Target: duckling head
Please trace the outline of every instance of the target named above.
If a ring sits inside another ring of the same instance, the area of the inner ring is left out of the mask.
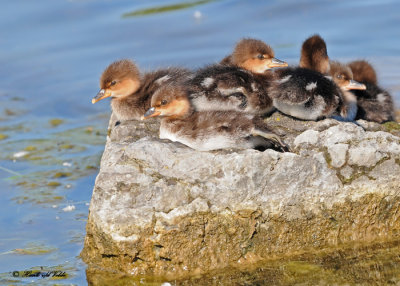
[[[272,48],[261,40],[253,39],[246,38],[239,41],[235,47],[232,56],[232,60],[233,64],[250,71],[254,73],[263,73],[267,70],[274,67],[284,67],[289,65],[286,62],[279,60],[274,57],[274,52]]]
[[[377,85],[377,76],[375,70],[372,66],[371,64],[364,60],[358,60],[356,61],[350,62],[348,65],[351,69],[353,73],[354,79],[355,80],[361,82],[365,82]]]
[[[353,79],[353,74],[351,70],[348,66],[335,61],[331,61],[330,68],[330,74],[332,78],[332,79],[341,89],[346,90],[365,90],[366,86],[365,85],[354,80]]]
[[[140,75],[139,71],[134,63],[129,60],[125,59],[114,62],[107,67],[102,74],[100,80],[100,90],[96,96],[92,100],[93,104],[105,98],[110,97],[118,99],[121,99],[134,93],[139,89],[140,85]]]
[[[301,50],[300,67],[315,70],[323,74],[328,74],[330,69],[329,58],[328,56],[326,44],[322,37],[316,34],[310,37],[304,41]]]
[[[145,114],[142,116],[142,120],[147,119],[151,117],[155,117],[160,116],[172,118],[182,118],[189,114],[192,109],[187,93],[184,87],[182,86],[170,84],[161,87],[153,94],[151,102],[151,108],[147,110]]]

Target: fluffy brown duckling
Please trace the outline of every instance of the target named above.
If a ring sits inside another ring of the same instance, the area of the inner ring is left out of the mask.
[[[276,67],[284,67],[289,65],[287,63],[276,58],[275,57],[273,49],[263,41],[256,39],[246,38],[239,41],[236,45],[232,54],[224,58],[220,63],[226,65],[234,65],[249,71],[255,73],[261,74],[270,69]]]
[[[342,65],[337,62],[331,60],[324,70],[316,64],[322,57],[325,61],[329,61],[325,41],[318,35],[314,35],[309,38],[303,43],[300,62],[301,66],[316,70],[331,76],[334,81],[337,81],[337,68],[339,64],[341,70],[347,70],[346,75],[352,74],[354,81],[363,84],[362,89],[358,84],[353,85],[357,88],[351,89],[351,92],[344,92],[346,102],[348,106],[353,108],[351,114],[355,114],[355,120],[363,119],[380,123],[388,121],[394,120],[394,107],[393,100],[390,94],[378,86],[376,73],[373,67],[367,62],[362,60],[354,61],[346,65]],[[356,101],[357,107],[356,111],[354,107]]]
[[[160,134],[160,139],[168,139],[175,142],[179,142],[196,150],[203,151],[232,148],[243,149],[253,148],[258,149],[275,148],[283,151],[287,150],[287,146],[282,142],[278,135],[271,132],[261,118],[239,112],[231,111],[195,111],[188,97],[188,92],[183,85],[165,85],[156,92],[152,98],[151,103],[151,108],[144,114],[143,119],[160,116],[161,117]]]
[[[96,96],[91,100],[93,104],[107,97],[111,97],[111,104],[112,110],[119,121],[124,120],[139,120],[146,110],[150,108],[151,98],[156,90],[165,84],[173,82],[186,80],[191,75],[188,70],[181,68],[170,68],[162,69],[152,72],[147,73],[142,76],[132,60],[124,59],[112,63],[103,72],[100,79],[100,90]]]
[[[273,78],[273,73],[263,73],[267,70],[273,67],[278,67],[287,66],[287,63],[281,61],[274,58],[274,52],[269,46],[260,40],[250,39],[242,39],[236,46],[232,55],[227,57],[219,64],[209,66],[198,70],[193,78],[187,83],[189,87],[189,96],[195,108],[200,111],[211,110],[231,110],[260,115],[268,113],[273,110],[272,101],[268,94],[268,87]]]
[[[355,98],[348,90],[353,89],[365,89],[365,86],[356,82],[352,78],[352,73],[349,68],[336,62],[330,62],[327,52],[325,43],[317,34],[304,42],[301,55],[300,63],[300,67],[295,67],[280,69],[275,72],[277,79],[274,86],[271,87],[270,94],[274,99],[274,106],[282,112],[301,119],[312,120],[316,120],[327,117],[336,119],[342,121],[354,121],[357,110],[357,106]],[[322,72],[326,73],[328,71],[330,76],[325,76]]]
[[[290,67],[279,70],[275,72],[278,78],[269,89],[269,94],[273,99],[274,106],[280,111],[294,117],[305,120],[317,120],[329,117],[345,121],[350,121],[354,119],[355,114],[352,108],[348,109],[343,97],[344,91],[337,84],[320,73],[309,69],[294,67]],[[348,80],[346,79],[343,84]]]
[[[353,91],[357,99],[358,109],[356,119],[362,119],[382,123],[389,121],[395,121],[395,115],[393,99],[389,92],[381,88],[377,83],[377,76],[374,68],[367,62],[363,60],[359,60],[348,63],[348,65],[352,71],[354,76],[354,79],[366,85],[366,90],[361,90]]]

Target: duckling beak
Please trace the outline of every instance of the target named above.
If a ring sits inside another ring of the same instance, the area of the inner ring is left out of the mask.
[[[156,117],[162,114],[161,113],[161,112],[156,109],[155,107],[151,107],[151,108],[147,110],[143,116],[142,115],[141,120],[143,120],[147,119],[151,117]]]
[[[363,84],[353,80],[350,80],[348,85],[345,86],[345,89],[348,90],[366,90],[366,88],[365,84]]]
[[[111,92],[109,90],[105,89],[101,89],[98,93],[92,100],[92,104],[93,104],[103,99],[111,96]]]
[[[276,58],[272,58],[270,63],[268,65],[269,68],[278,67],[285,67],[289,65],[287,63]]]

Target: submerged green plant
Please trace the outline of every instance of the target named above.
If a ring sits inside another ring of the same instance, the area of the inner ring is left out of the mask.
[[[143,16],[147,15],[163,13],[167,12],[180,10],[189,8],[215,1],[217,0],[198,0],[200,1],[186,2],[162,6],[153,7],[144,9],[137,10],[132,12],[123,14],[124,18],[128,17]]]
[[[49,120],[49,124],[53,127],[56,127],[62,124],[63,123],[65,122],[61,119],[56,118],[54,119]]]

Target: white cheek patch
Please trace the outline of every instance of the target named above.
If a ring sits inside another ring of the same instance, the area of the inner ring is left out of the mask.
[[[308,84],[307,84],[305,88],[307,91],[310,91],[316,88],[317,86],[317,82],[312,82]]]
[[[167,81],[171,78],[169,75],[166,75],[160,78],[155,81],[156,84],[160,85]]]
[[[206,88],[208,88],[214,83],[214,79],[210,77],[207,77],[209,78],[205,78],[202,82],[201,85]]]

